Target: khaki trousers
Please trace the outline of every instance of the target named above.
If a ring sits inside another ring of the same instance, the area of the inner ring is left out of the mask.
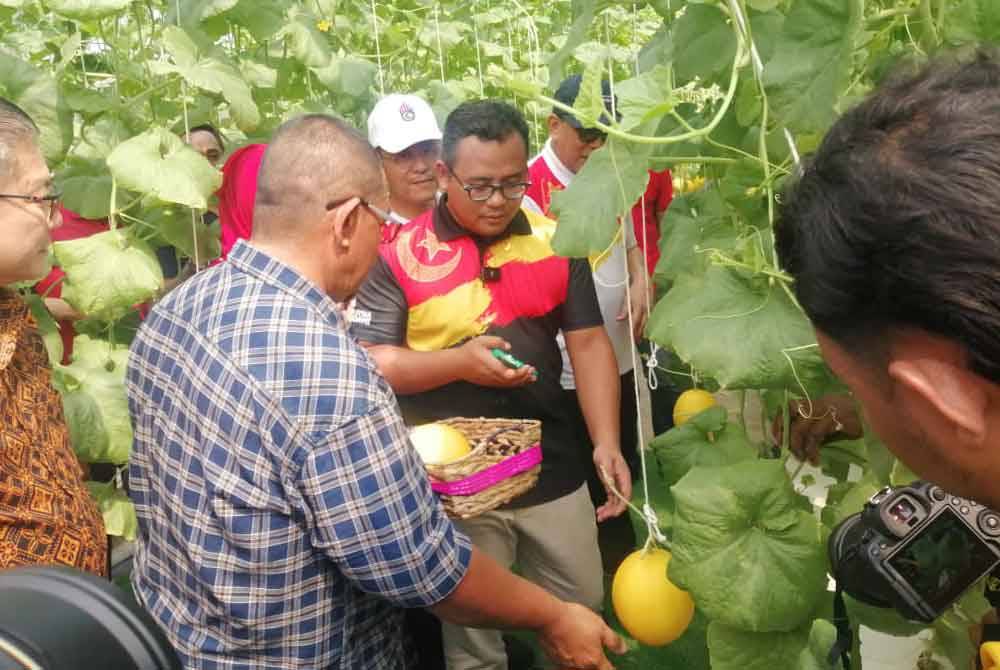
[[[597,611],[601,610],[603,598],[603,572],[597,540],[597,528],[594,508],[585,483],[572,493],[550,502],[522,509],[489,512],[472,519],[455,521],[456,525],[469,536],[475,546],[509,569],[516,560],[523,576],[563,600],[580,603]],[[443,638],[448,670],[507,670],[507,659],[500,631],[468,628],[443,623]]]

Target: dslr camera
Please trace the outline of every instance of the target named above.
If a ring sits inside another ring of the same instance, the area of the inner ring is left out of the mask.
[[[973,501],[950,495],[938,486],[920,480],[906,486],[883,489],[870,498],[861,512],[847,518],[835,528],[829,540],[828,549],[833,575],[840,589],[862,602],[878,607],[893,608],[910,620],[932,622],[973,584],[1000,564],[1000,514]]]

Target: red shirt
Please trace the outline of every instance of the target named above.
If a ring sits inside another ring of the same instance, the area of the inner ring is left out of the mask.
[[[651,276],[660,257],[659,241],[660,235],[659,217],[668,207],[673,198],[672,176],[670,170],[666,169],[660,172],[649,171],[649,179],[645,193],[632,209],[632,216],[637,242],[644,250],[647,266],[647,270]]]

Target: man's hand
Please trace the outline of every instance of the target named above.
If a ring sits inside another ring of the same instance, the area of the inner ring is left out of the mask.
[[[624,654],[627,650],[625,642],[605,624],[603,620],[591,610],[579,604],[565,603],[559,615],[549,624],[539,631],[539,641],[546,654],[559,667],[564,668],[602,670],[613,670],[613,666],[603,652],[605,647],[618,654]]]
[[[516,370],[509,368],[494,357],[490,350],[498,348],[508,352],[511,348],[509,343],[501,338],[493,336],[481,336],[470,340],[459,348],[463,355],[462,378],[468,382],[483,386],[502,388],[514,388],[534,382],[538,378],[534,366],[526,365]]]
[[[619,448],[600,445],[593,450],[593,458],[594,464],[604,486],[607,496],[607,502],[596,510],[598,523],[620,515],[627,509],[626,500],[631,500],[632,490],[632,482],[630,470]],[[610,478],[614,486],[624,499],[614,493],[606,478]]]
[[[831,394],[814,400],[810,415],[808,402],[801,400],[792,401],[789,405],[790,420],[789,443],[790,451],[801,460],[806,460],[815,465],[819,465],[819,452],[822,445],[835,439],[860,439],[863,435],[863,429],[856,405],[852,397],[848,395]],[[781,445],[783,434],[783,413],[779,412],[773,420],[772,431],[777,443]]]
[[[652,287],[651,282],[645,281],[641,277],[631,283],[629,300],[624,302],[617,318],[618,321],[628,320],[629,310],[632,315],[632,333],[634,340],[638,342],[642,339],[648,315],[648,309],[651,301]]]

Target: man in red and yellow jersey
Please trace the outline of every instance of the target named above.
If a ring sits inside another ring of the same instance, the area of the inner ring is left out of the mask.
[[[616,487],[627,499],[631,493],[631,478],[619,444],[619,377],[613,349],[603,325],[588,261],[556,257],[549,244],[553,221],[519,207],[528,185],[528,130],[521,113],[505,103],[482,101],[461,104],[446,120],[442,159],[436,166],[442,196],[436,207],[412,220],[381,246],[380,257],[357,298],[353,329],[396,392],[405,417],[412,423],[457,416],[528,418],[542,420],[543,467],[537,486],[502,508],[458,523],[478,547],[508,567],[516,561],[523,575],[561,597],[599,609],[603,600],[602,574],[595,523],[622,514],[625,504],[613,494],[595,511],[585,484],[586,471],[577,453],[574,411],[566,402],[559,382],[563,364],[556,338],[561,329],[575,370],[579,399],[594,446],[593,461],[612,476]],[[444,637],[449,669],[508,667],[500,633],[445,624]],[[516,370],[505,367],[491,353],[499,347],[528,364]]]

